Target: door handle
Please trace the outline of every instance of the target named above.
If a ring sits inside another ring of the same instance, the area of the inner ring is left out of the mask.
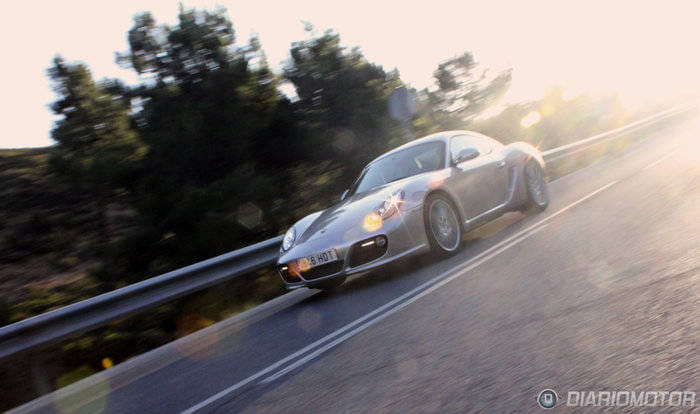
[[[507,163],[503,160],[502,160],[500,161],[499,161],[497,165],[499,169],[500,168],[503,168],[506,164]]]

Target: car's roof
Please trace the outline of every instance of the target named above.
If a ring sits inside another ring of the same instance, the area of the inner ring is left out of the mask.
[[[384,153],[372,160],[369,164],[371,164],[380,159],[392,154],[410,147],[431,142],[441,141],[444,142],[453,136],[457,135],[468,134],[478,134],[472,131],[460,130],[451,130],[431,134],[420,138],[415,139],[411,141]]]

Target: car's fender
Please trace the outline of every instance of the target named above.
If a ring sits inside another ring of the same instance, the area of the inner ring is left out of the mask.
[[[537,148],[526,142],[516,142],[505,146],[503,150],[510,166],[515,166],[516,176],[516,192],[511,202],[511,206],[515,205],[519,205],[527,201],[528,196],[524,176],[524,171],[525,165],[533,160],[539,164],[543,171],[546,171],[546,165],[541,153]]]
[[[526,163],[532,159],[537,161],[542,169],[545,170],[546,168],[545,162],[539,150],[535,147],[527,142],[520,141],[506,145],[503,149],[504,154],[507,158],[511,158],[520,162],[520,166],[523,167]]]
[[[294,245],[299,238],[318,217],[322,214],[324,210],[321,210],[310,214],[304,217],[293,224],[290,228],[294,228],[296,235],[296,239]]]

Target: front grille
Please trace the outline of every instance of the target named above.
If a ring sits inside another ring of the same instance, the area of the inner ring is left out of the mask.
[[[364,240],[354,244],[351,248],[349,255],[349,267],[355,267],[377,259],[384,255],[387,251],[388,243],[385,236],[377,236],[372,238]]]
[[[332,275],[340,272],[343,268],[344,261],[340,260],[321,265],[310,269],[307,271],[302,273],[302,277],[307,280],[311,280],[323,277]]]

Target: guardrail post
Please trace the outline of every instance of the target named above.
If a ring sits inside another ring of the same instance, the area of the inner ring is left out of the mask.
[[[29,359],[28,363],[31,373],[32,379],[37,396],[45,395],[53,391],[53,387],[51,385],[50,379],[40,354],[35,352],[29,352],[25,358]]]

